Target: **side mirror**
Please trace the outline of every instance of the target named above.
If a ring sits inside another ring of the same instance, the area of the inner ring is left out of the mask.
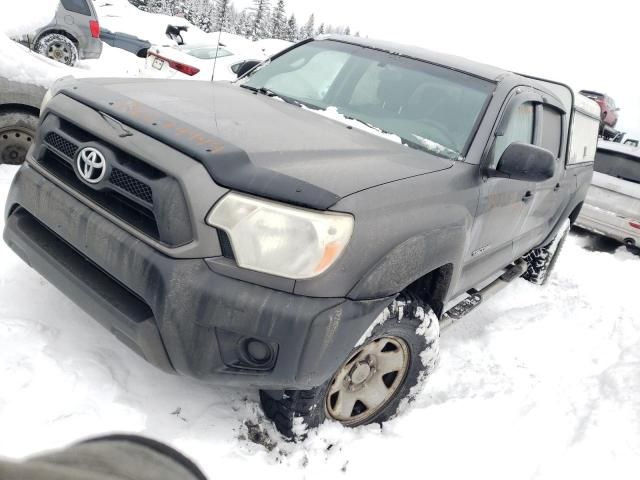
[[[261,63],[261,61],[255,60],[247,60],[238,67],[236,72],[235,72],[238,78],[242,77],[244,75],[255,67]]]
[[[489,176],[507,178],[516,180],[540,182],[552,178],[555,173],[555,168],[556,160],[553,154],[548,150],[534,145],[515,142],[509,145],[503,153],[498,163],[496,170],[489,172]]]

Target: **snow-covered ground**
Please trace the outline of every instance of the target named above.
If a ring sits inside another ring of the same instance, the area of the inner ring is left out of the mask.
[[[521,280],[443,333],[441,366],[410,410],[381,428],[376,425],[349,431],[336,424],[326,424],[299,446],[284,442],[262,418],[255,391],[218,388],[163,373],[146,364],[68,300],[0,243],[0,456],[17,458],[94,435],[116,431],[137,432],[168,442],[192,457],[214,479],[231,473],[236,478],[364,478],[431,477],[441,479],[480,478],[505,479],[636,479],[640,470],[640,316],[637,297],[640,259],[620,248],[612,253],[591,250],[595,242],[591,236],[571,236],[549,285],[543,289]],[[0,211],[16,168],[0,166]],[[267,436],[258,443],[249,440],[263,433]]]
[[[181,26],[187,26],[188,30],[183,36],[185,40],[189,39],[194,40],[201,38],[206,34],[183,18],[145,12],[140,10],[132,5],[126,0],[93,0],[101,26],[115,32],[129,33],[154,44],[165,45],[176,45],[166,35],[166,29],[168,25]]]
[[[94,76],[138,76],[144,61],[131,53],[103,44],[103,51],[100,59],[79,61],[76,68],[71,68],[30,51],[25,47],[14,42],[11,38],[27,35],[43,25],[47,24],[53,16],[60,0],[23,0],[17,4],[5,10],[0,17],[0,49],[2,56],[0,63],[0,75],[15,81],[31,83],[47,87],[58,78],[69,75],[77,77]],[[135,11],[145,15],[150,15],[140,11],[129,5]]]

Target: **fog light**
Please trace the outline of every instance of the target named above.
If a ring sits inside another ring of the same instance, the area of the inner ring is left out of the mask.
[[[266,363],[271,359],[272,353],[270,347],[263,342],[255,339],[249,339],[246,343],[245,347],[247,354],[252,361],[259,364]]]
[[[272,368],[275,360],[275,352],[273,347],[269,344],[256,338],[250,337],[245,337],[238,343],[238,354],[241,360],[241,363],[246,365],[248,367],[252,367],[258,369]]]
[[[277,360],[279,349],[279,344],[271,341],[250,336],[246,336],[220,328],[216,328],[216,334],[221,357],[225,365],[229,368],[260,372],[265,372],[273,369]]]

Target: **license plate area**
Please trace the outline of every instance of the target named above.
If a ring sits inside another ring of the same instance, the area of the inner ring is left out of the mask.
[[[164,61],[164,60],[159,58],[155,58],[152,63],[152,67],[158,70],[161,70],[163,67],[165,62]]]

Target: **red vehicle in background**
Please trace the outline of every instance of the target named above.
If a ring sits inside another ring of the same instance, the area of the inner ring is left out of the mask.
[[[597,102],[601,109],[601,119],[604,125],[613,128],[616,126],[618,119],[618,114],[619,108],[617,108],[613,99],[608,95],[594,91],[582,90],[580,93]]]

